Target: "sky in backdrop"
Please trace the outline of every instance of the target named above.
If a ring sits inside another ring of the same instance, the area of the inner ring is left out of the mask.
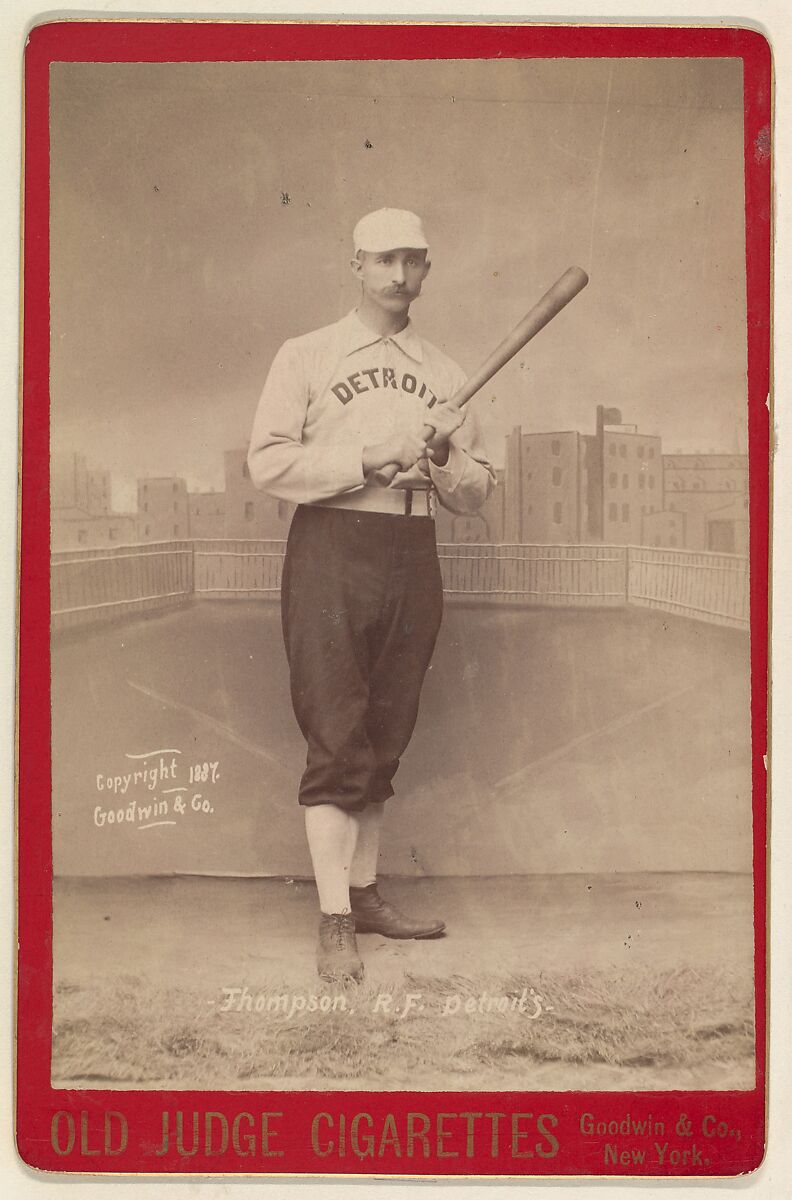
[[[356,304],[357,289],[348,266],[351,228],[362,213],[386,205],[413,209],[423,215],[433,268],[412,314],[421,332],[471,371],[569,265],[582,265],[592,276],[589,286],[475,400],[496,463],[508,431],[593,430],[596,404],[620,406],[624,420],[663,437],[665,450],[745,450],[746,397],[742,67],[733,60],[626,60],[56,65],[52,73],[52,451],[79,451],[112,474],[116,509],[135,508],[136,479],[154,475],[182,475],[193,489],[224,488],[222,450],[246,445],[258,397],[273,355],[284,339],[336,320]]]

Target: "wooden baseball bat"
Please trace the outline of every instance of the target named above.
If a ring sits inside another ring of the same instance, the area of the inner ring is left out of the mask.
[[[450,399],[450,403],[461,406],[465,404],[512,358],[566,306],[587,284],[589,279],[585,271],[578,267],[570,267],[552,286],[457,392]],[[391,464],[373,473],[373,481],[381,485],[388,485],[400,471],[399,465]],[[421,432],[425,440],[429,440],[435,432],[435,428],[427,423]]]

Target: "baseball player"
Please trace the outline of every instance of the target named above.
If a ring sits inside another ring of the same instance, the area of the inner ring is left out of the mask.
[[[442,934],[445,922],[433,917],[407,916],[378,894],[377,867],[384,802],[393,795],[392,781],[415,725],[421,688],[439,630],[443,600],[433,518],[436,500],[458,514],[476,511],[495,483],[473,412],[447,403],[466,379],[458,365],[417,333],[408,314],[429,272],[428,245],[420,218],[407,210],[383,209],[364,216],[354,229],[352,269],[361,286],[359,305],[339,322],[287,341],[275,356],[257,408],[247,462],[254,485],[297,506],[289,534],[282,579],[282,622],[295,715],[307,743],[307,763],[298,789],[320,903],[318,970],[323,979],[361,979],[363,971],[355,933],[375,932],[396,938],[425,938]],[[391,483],[379,473],[392,463],[400,469]],[[435,434],[425,442],[422,431],[425,424],[433,425]]]

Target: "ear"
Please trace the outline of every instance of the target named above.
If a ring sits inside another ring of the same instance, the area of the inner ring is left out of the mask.
[[[430,260],[426,259],[424,266],[423,280],[425,280],[428,275],[432,265]]]
[[[350,259],[350,266],[353,274],[356,278],[360,276],[362,269],[362,262],[356,255]]]

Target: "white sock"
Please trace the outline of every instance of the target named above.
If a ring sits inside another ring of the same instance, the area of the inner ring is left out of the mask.
[[[380,840],[380,834],[384,813],[384,803],[371,803],[358,814],[359,831],[350,870],[350,886],[355,887],[364,887],[376,882]]]
[[[306,832],[319,898],[320,909],[324,914],[346,913],[350,911],[349,891],[350,869],[358,834],[358,814],[353,814],[330,804],[306,806],[305,813]]]

